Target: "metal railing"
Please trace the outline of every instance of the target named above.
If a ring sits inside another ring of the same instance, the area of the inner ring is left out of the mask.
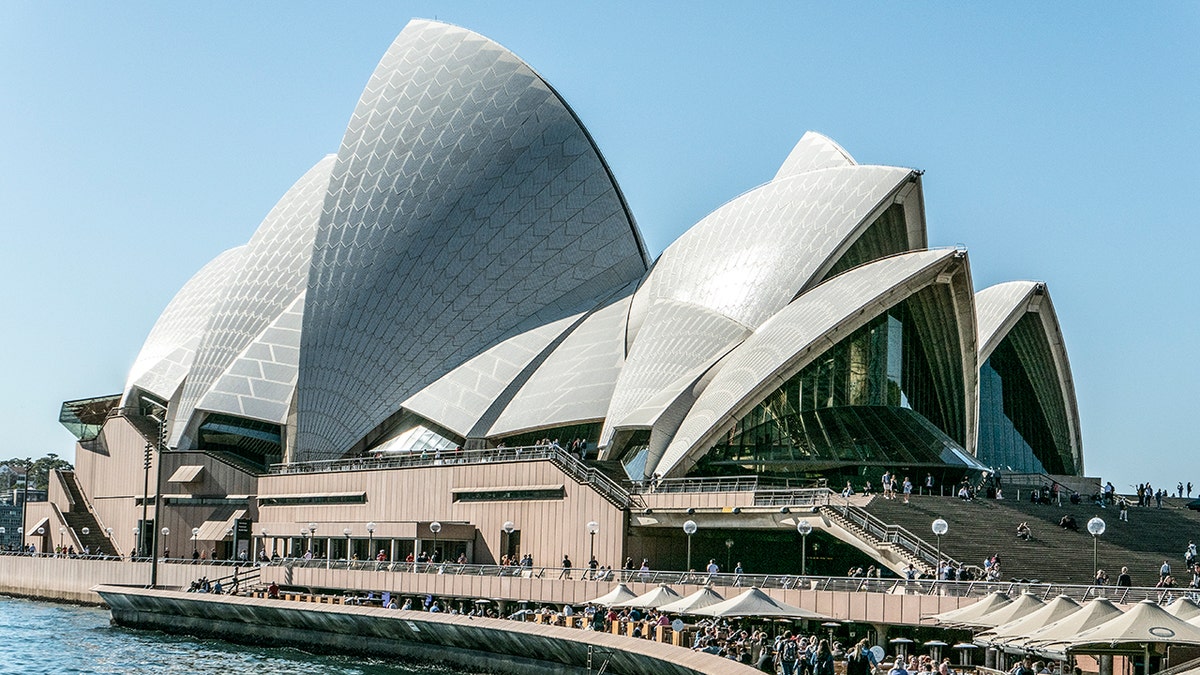
[[[791,490],[824,488],[824,480],[798,480],[775,478],[767,476],[745,475],[747,476],[654,479],[637,481],[631,481],[629,491],[635,494],[668,493],[701,493],[724,492],[741,492],[767,490]]]
[[[981,597],[996,591],[1007,593],[1011,597],[1028,592],[1046,601],[1061,594],[1083,603],[1100,596],[1121,604],[1131,604],[1147,599],[1164,605],[1182,596],[1200,600],[1200,589],[1182,588],[1167,589],[1152,587],[1122,587],[1005,581],[940,581],[926,578],[914,580],[870,576],[848,577],[777,574],[747,574],[688,572],[665,570],[590,569],[584,568],[537,567],[393,561],[369,561],[286,558],[278,558],[264,565],[295,568],[338,569],[357,571],[465,576],[518,577],[537,579],[616,583],[633,583],[711,586],[715,588],[744,589],[753,587],[763,589],[860,592],[919,595],[942,595],[956,597]]]
[[[272,464],[268,468],[268,475],[285,475],[331,472],[417,468],[434,466],[479,464],[530,461],[550,461],[577,482],[589,485],[620,508],[629,508],[632,501],[629,491],[598,470],[585,464],[579,459],[563,449],[554,445],[515,446],[475,450],[454,449],[331,460]]]
[[[961,563],[901,526],[886,523],[863,509],[847,504],[822,507],[826,513],[843,518],[850,523],[878,542],[891,544],[905,551],[921,563],[927,566],[927,570],[936,570],[939,558],[952,566],[960,566]]]
[[[785,506],[816,507],[830,504],[836,494],[828,488],[800,488],[798,489],[773,489],[755,491],[754,500],[754,506]]]

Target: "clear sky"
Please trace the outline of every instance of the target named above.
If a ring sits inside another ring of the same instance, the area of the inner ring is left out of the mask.
[[[1195,425],[1200,367],[1192,356],[1199,334],[1196,197],[1200,196],[1200,3],[1174,3],[513,3],[483,2],[425,3],[92,3],[8,2],[0,4],[0,211],[0,317],[0,458],[73,453],[71,436],[56,423],[60,401],[118,392],[143,340],[163,307],[193,273],[222,250],[244,243],[281,194],[320,157],[335,150],[371,70],[410,17],[436,18],[476,30],[515,51],[557,88],[587,126],[614,171],[654,255],[717,205],[768,179],[806,129],[818,130],[842,144],[859,162],[922,168],[931,245],[967,245],[977,289],[1015,278],[1047,281],[1066,335],[1081,409],[1087,473],[1118,483],[1200,481]]]

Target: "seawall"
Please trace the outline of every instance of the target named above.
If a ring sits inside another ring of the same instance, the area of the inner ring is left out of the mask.
[[[607,660],[606,672],[616,675],[749,675],[760,672],[748,666],[672,645],[596,632],[495,619],[355,606],[311,604],[237,596],[222,596],[102,585],[94,589],[111,609],[114,620],[122,626],[225,639],[232,642],[265,646],[291,646],[313,651],[365,656],[398,657],[504,675],[581,675],[598,672]]]
[[[149,585],[151,570],[150,562],[134,562],[118,559],[107,560],[59,558],[37,556],[1,555],[0,560],[0,594],[37,599],[85,604],[103,604],[103,600],[92,588],[99,584],[138,586]],[[234,567],[202,564],[159,564],[158,569],[158,582],[160,586],[185,588],[193,581],[203,576],[212,579],[228,576],[234,572]]]

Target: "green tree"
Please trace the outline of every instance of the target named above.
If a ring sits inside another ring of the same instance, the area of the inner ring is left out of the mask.
[[[29,489],[48,490],[49,475],[52,470],[73,470],[73,465],[69,462],[58,457],[57,453],[49,453],[44,457],[35,460],[31,458],[6,460],[2,464],[7,466],[26,470],[29,478]],[[0,488],[9,489],[20,487],[15,475],[6,473],[4,480],[8,483],[7,488],[0,482]]]

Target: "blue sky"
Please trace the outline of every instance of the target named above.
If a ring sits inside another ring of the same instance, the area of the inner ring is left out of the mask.
[[[861,162],[922,168],[931,245],[967,245],[977,288],[1016,278],[1048,282],[1070,350],[1082,415],[1087,471],[1118,483],[1200,481],[1193,421],[1200,367],[1191,355],[1200,334],[1196,257],[1200,242],[1193,201],[1200,193],[1200,49],[1200,4],[1192,3],[500,3],[8,3],[0,5],[0,197],[2,210],[0,372],[0,458],[72,452],[71,436],[55,421],[61,400],[116,392],[157,315],[185,280],[221,250],[243,243],[282,193],[322,155],[336,151],[357,97],[382,54],[410,17],[436,18],[473,29],[517,52],[559,90],[587,126],[613,169],[654,255],[723,201],[769,179],[804,130],[815,129],[837,140]]]

